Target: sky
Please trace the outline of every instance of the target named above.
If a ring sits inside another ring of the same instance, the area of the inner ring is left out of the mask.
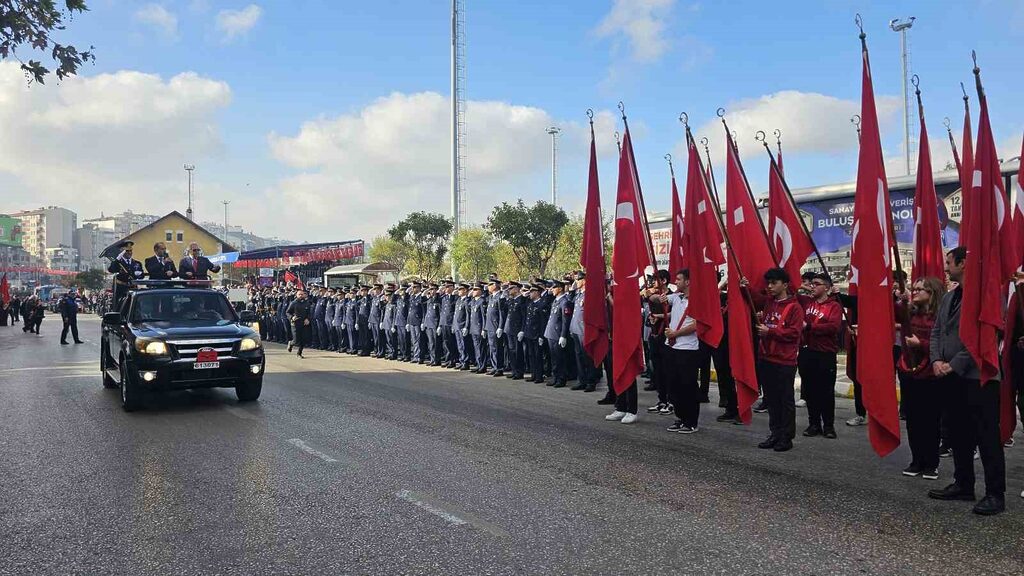
[[[182,164],[194,164],[196,219],[222,222],[224,200],[229,200],[229,222],[259,234],[313,242],[377,237],[412,210],[450,212],[450,4],[448,0],[255,0],[166,0],[159,2],[88,0],[89,12],[75,17],[57,39],[94,49],[97,59],[73,79],[30,86],[14,62],[0,63],[0,212],[60,204],[77,211],[80,219],[126,210],[158,214],[187,208],[187,177]],[[550,199],[551,140],[545,128],[559,126],[559,205],[580,214],[585,204],[589,135],[585,110],[594,109],[603,203],[612,204],[617,171],[613,132],[623,130],[617,103],[625,103],[648,210],[669,210],[668,152],[682,177],[686,163],[680,112],[687,112],[696,137],[709,136],[715,171],[724,163],[723,128],[714,113],[721,106],[737,136],[748,177],[757,196],[767,188],[767,157],[753,138],[755,130],[781,130],[789,185],[796,188],[851,181],[856,173],[857,137],[849,118],[860,110],[861,57],[854,14],[862,14],[870,50],[888,174],[903,173],[900,37],[887,26],[892,18],[917,17],[910,33],[911,71],[919,76],[935,167],[952,158],[942,119],[949,116],[958,139],[963,113],[960,81],[968,88],[974,121],[978,116],[970,50],[976,49],[1001,155],[1019,156],[1024,122],[1019,54],[1024,53],[1024,2],[1017,0],[882,2],[831,0],[781,2],[656,0],[466,0],[468,221],[480,225],[496,203]]]

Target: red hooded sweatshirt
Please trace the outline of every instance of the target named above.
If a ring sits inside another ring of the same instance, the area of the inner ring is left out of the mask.
[[[760,337],[759,344],[759,356],[761,360],[784,365],[797,365],[797,359],[804,323],[804,312],[803,308],[795,297],[790,296],[783,300],[769,299],[764,307],[762,323],[768,327],[768,333]]]
[[[808,299],[803,302],[805,313],[805,328],[803,332],[803,345],[813,351],[838,353],[838,334],[841,328],[842,316],[842,311],[839,303],[832,299],[827,299],[824,303]]]

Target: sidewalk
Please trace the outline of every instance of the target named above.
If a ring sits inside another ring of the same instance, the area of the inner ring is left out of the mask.
[[[839,397],[852,399],[854,396],[854,385],[846,373],[845,355],[838,356],[837,371],[837,377],[835,387],[835,396]],[[801,388],[801,379],[798,373],[794,384],[795,390],[799,391]],[[712,368],[711,373],[712,380],[717,382],[717,372]],[[897,398],[899,401],[900,392],[894,376],[894,385],[896,388]]]

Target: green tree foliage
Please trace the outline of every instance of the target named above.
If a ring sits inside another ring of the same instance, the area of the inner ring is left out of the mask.
[[[412,247],[404,242],[395,240],[389,236],[380,236],[373,239],[368,251],[369,258],[373,262],[381,262],[389,265],[397,269],[400,276],[404,273],[407,267],[407,262],[412,254]]]
[[[412,250],[410,259],[417,273],[424,278],[430,280],[437,279],[441,273],[448,248],[448,242],[452,232],[452,222],[440,213],[414,212],[388,230],[389,237],[398,242],[406,243]]]
[[[488,231],[482,228],[465,228],[457,233],[453,238],[451,248],[451,257],[461,278],[480,280],[496,269],[495,248],[495,240]]]
[[[494,249],[495,271],[501,279],[527,279],[529,272],[522,267],[513,252],[512,248],[507,242],[501,241],[497,241]]]
[[[579,263],[582,249],[583,237],[584,216],[573,214],[566,225],[562,229],[550,267],[551,276],[564,274],[582,269]],[[610,266],[612,245],[610,241],[613,237],[612,223],[610,219],[603,219],[602,223],[604,231],[604,248],[606,266]]]
[[[521,199],[515,204],[503,203],[499,206],[495,207],[488,218],[487,227],[495,237],[509,244],[521,270],[544,275],[557,247],[562,230],[568,221],[568,217],[562,209],[548,202],[540,201],[530,207],[525,206]]]
[[[75,74],[84,63],[95,60],[91,45],[87,51],[78,50],[75,46],[56,42],[51,35],[57,31],[63,31],[76,13],[82,13],[88,10],[84,0],[0,0],[0,59],[6,60],[12,57],[21,62],[21,68],[31,80],[43,84],[45,78],[51,71],[38,60],[23,60],[18,50],[24,47],[28,51],[47,53],[57,66],[55,72],[59,81]]]
[[[107,283],[106,274],[103,270],[93,268],[89,270],[80,272],[74,277],[74,284],[80,288],[92,290],[99,290],[105,288]]]

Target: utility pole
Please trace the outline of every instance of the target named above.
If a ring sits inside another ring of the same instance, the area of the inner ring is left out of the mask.
[[[466,111],[465,92],[466,69],[465,62],[466,41],[465,36],[465,0],[451,0],[451,214],[453,226],[452,231],[454,237],[463,227],[466,219],[465,154]],[[452,278],[457,278],[454,262],[451,270]]]
[[[193,192],[192,175],[196,165],[188,164],[184,164],[183,168],[188,172],[188,202],[186,214],[187,219],[194,222],[193,205]]]
[[[560,132],[558,127],[553,126],[546,129],[546,133],[552,136],[552,163],[551,186],[551,203],[557,207],[557,137]]]
[[[228,228],[228,206],[231,202],[227,200],[223,200],[222,203],[224,207],[224,237],[223,239],[225,246],[228,244],[228,237],[229,233]],[[225,251],[223,246],[222,248],[222,253]]]
[[[890,21],[890,29],[901,34],[901,46],[902,78],[904,104],[903,108],[904,122],[905,168],[907,176],[911,174],[911,157],[912,153],[911,138],[911,117],[909,83],[909,72],[907,32],[912,26],[916,18],[911,16],[905,21],[894,19]]]

